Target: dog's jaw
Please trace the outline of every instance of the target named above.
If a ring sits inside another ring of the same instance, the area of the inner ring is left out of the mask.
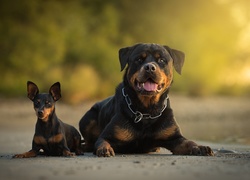
[[[163,71],[159,71],[159,75],[157,76],[148,76],[142,73],[136,72],[129,80],[128,78],[129,85],[136,93],[140,101],[143,105],[143,106],[148,107],[151,105],[158,104],[161,96],[170,87],[172,80],[173,76],[170,72],[167,77]]]
[[[38,110],[35,108],[36,115],[39,120],[45,123],[48,122],[54,110],[54,105],[53,108],[43,108],[45,109],[41,112],[43,113],[38,113]]]
[[[159,84],[150,79],[149,79],[144,82],[140,82],[137,80],[135,80],[135,85],[134,85],[136,90],[142,94],[156,94],[161,92],[164,86],[164,83],[161,83]]]
[[[162,72],[158,69],[156,70],[158,71],[150,74],[145,72],[143,68],[140,68],[142,69],[131,76],[132,77],[127,76],[129,83],[138,94],[146,96],[156,96],[157,94],[161,94],[161,93],[166,87],[166,79]]]

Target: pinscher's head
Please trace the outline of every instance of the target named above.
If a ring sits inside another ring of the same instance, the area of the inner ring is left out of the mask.
[[[27,95],[30,100],[33,101],[35,111],[38,118],[44,122],[46,122],[48,121],[51,114],[54,113],[55,107],[55,102],[61,98],[61,94],[60,83],[58,82],[54,83],[51,87],[50,86],[49,93],[39,93],[39,90],[36,84],[30,81],[28,81],[27,84]]]

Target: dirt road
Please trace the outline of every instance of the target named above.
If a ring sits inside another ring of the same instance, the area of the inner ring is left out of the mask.
[[[178,122],[184,135],[190,139],[196,139],[201,144],[210,145],[216,152],[214,157],[178,156],[171,155],[168,150],[162,149],[160,153],[124,155],[120,154],[115,157],[107,158],[98,158],[90,153],[85,153],[85,155],[70,158],[60,157],[48,157],[40,156],[36,158],[26,159],[11,159],[12,155],[16,153],[21,153],[30,149],[36,120],[31,101],[27,99],[12,100],[0,99],[0,180],[17,179],[35,179],[39,180],[56,179],[126,179],[155,179],[183,179],[187,180],[206,179],[224,179],[231,180],[235,179],[248,180],[250,176],[250,137],[249,133],[250,121],[250,103],[249,99],[235,98],[208,98],[204,99],[175,96],[171,97],[171,99],[171,104],[173,108]],[[93,103],[86,103],[76,106],[71,106],[58,102],[56,108],[57,114],[63,121],[71,124],[78,128],[78,122],[81,117],[91,105]]]

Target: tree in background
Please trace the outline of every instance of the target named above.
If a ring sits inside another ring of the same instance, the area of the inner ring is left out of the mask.
[[[235,83],[236,72],[243,71],[247,75],[250,64],[245,62],[249,55],[249,49],[240,48],[239,42],[245,39],[247,28],[250,24],[247,12],[240,18],[246,18],[243,25],[238,23],[236,6],[240,10],[247,8],[248,1],[219,1],[180,0],[176,1],[166,0],[139,0],[135,1],[129,0],[92,0],[64,1],[25,0],[13,2],[6,0],[1,0],[0,5],[0,68],[1,74],[0,95],[5,96],[23,96],[26,91],[26,81],[31,80],[46,88],[56,81],[61,81],[65,101],[74,103],[93,98],[100,98],[113,94],[115,86],[121,81],[123,73],[119,72],[118,50],[122,47],[132,45],[139,42],[151,42],[165,44],[185,52],[186,58],[182,76],[175,75],[174,91],[194,95],[229,94],[248,94],[250,87],[250,82],[246,80],[242,83]],[[241,56],[243,51],[245,56]]]

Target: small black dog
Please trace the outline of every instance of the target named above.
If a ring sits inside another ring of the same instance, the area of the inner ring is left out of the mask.
[[[119,54],[121,69],[122,70],[127,66],[122,83],[117,87],[115,95],[100,102],[95,104],[82,118],[79,123],[80,130],[85,140],[87,151],[93,151],[98,156],[114,156],[115,152],[122,153],[145,153],[155,151],[162,147],[169,149],[173,154],[186,155],[205,155],[212,156],[213,152],[210,147],[198,145],[194,142],[189,140],[182,136],[180,129],[175,120],[168,95],[169,89],[173,79],[173,67],[180,75],[184,61],[184,54],[177,50],[172,49],[167,46],[163,46],[156,44],[137,44],[133,46],[120,49]]]
[[[61,94],[60,83],[58,82],[54,84],[50,87],[49,93],[43,93],[39,94],[39,90],[36,84],[32,82],[28,81],[27,84],[28,98],[33,101],[34,107],[37,117],[36,127],[31,150],[22,154],[17,154],[12,157],[17,158],[26,158],[33,157],[37,156],[40,152],[40,150],[43,150],[45,155],[52,156],[73,156],[73,151],[77,155],[81,155],[83,154],[81,146],[81,136],[77,130],[72,126],[62,122],[61,120],[57,118],[55,111],[55,102],[61,98]]]

